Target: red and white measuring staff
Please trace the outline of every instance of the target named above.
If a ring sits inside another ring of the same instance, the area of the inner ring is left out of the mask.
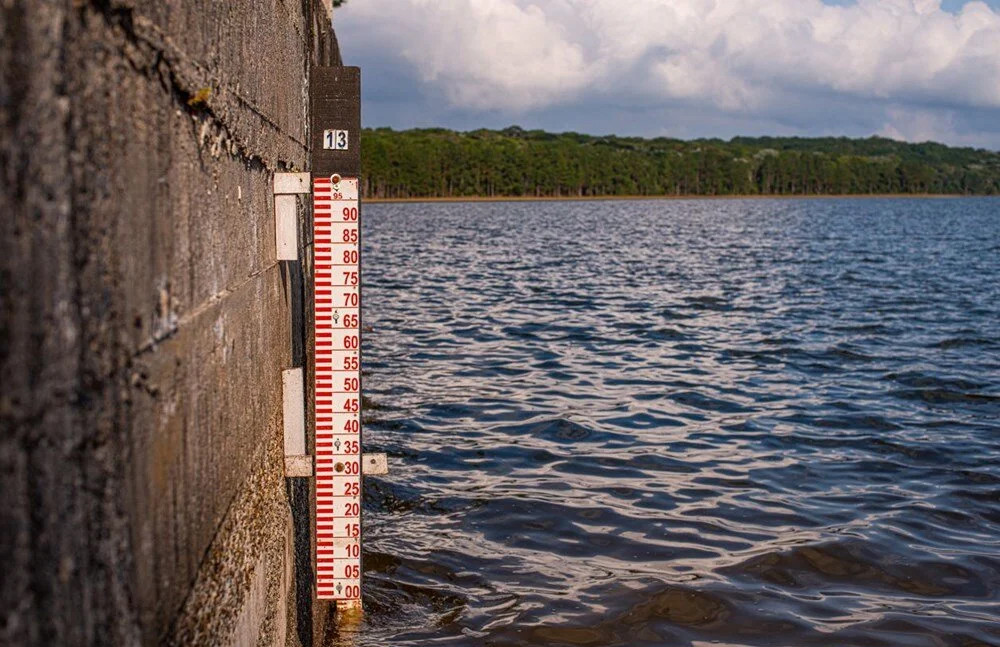
[[[361,491],[362,487],[360,365],[361,322],[360,267],[360,231],[358,179],[335,176],[313,178],[314,213],[315,353],[314,357],[316,528],[316,581],[318,598],[359,605],[361,596]]]

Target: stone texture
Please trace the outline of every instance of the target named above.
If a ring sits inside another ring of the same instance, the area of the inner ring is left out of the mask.
[[[0,547],[5,569],[0,588],[0,645],[275,644],[310,642],[300,619],[313,613],[293,565],[293,505],[306,506],[282,477],[281,370],[294,364],[293,340],[302,336],[291,309],[302,302],[301,272],[275,261],[271,192],[273,173],[306,168],[308,71],[313,64],[339,64],[338,50],[322,0],[157,1],[7,0],[0,2],[0,445]],[[298,597],[306,611],[284,608]]]

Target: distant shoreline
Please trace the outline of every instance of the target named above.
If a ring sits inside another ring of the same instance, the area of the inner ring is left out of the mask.
[[[903,193],[899,194],[857,194],[791,195],[787,194],[767,195],[752,194],[738,195],[672,195],[576,196],[495,196],[491,197],[479,196],[392,198],[364,198],[364,203],[439,203],[484,202],[540,202],[585,201],[700,200],[754,200],[835,199],[946,199],[969,198],[996,198],[1000,196],[949,194],[922,194]]]

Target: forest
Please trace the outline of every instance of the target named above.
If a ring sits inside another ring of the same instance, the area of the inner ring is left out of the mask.
[[[513,126],[506,129],[459,132],[443,129],[394,130],[387,128],[365,129],[362,134],[363,192],[368,198],[396,198],[651,196],[944,194],[967,195],[1000,195],[1000,153],[979,149],[951,147],[933,142],[907,143],[880,137],[862,138],[736,137],[727,141],[719,139],[688,140],[587,135],[569,132],[556,134]]]

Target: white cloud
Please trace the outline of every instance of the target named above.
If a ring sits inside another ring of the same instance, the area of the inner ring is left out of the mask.
[[[958,125],[959,117],[954,110],[935,110],[915,109],[897,106],[890,106],[885,111],[886,121],[877,134],[894,139],[913,142],[934,141],[966,146],[983,147],[983,133],[971,132],[961,132]]]
[[[378,46],[394,49],[411,64],[420,78],[439,87],[454,105],[475,108],[529,108],[547,105],[573,95],[586,86],[592,71],[582,44],[565,33],[565,29],[544,10],[535,4],[520,5],[510,0],[377,0],[370,2],[363,0],[351,7],[350,21],[370,31],[378,40]]]
[[[1000,14],[982,2],[969,2],[957,14],[941,10],[940,0],[861,0],[848,6],[831,6],[817,0],[355,0],[337,15],[337,29],[363,30],[366,48],[377,48],[388,57],[401,56],[423,83],[441,93],[454,108],[517,111],[539,110],[589,99],[639,101],[647,105],[697,105],[732,114],[768,114],[790,96],[855,98],[860,101],[943,110],[1000,108]]]

